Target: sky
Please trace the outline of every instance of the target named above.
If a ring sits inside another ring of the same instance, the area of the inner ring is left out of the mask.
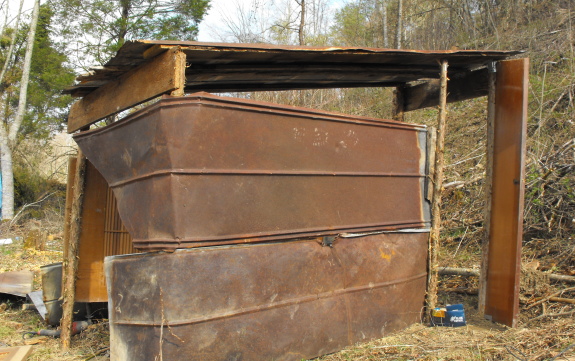
[[[211,8],[200,24],[198,40],[208,42],[216,42],[221,41],[221,37],[218,35],[225,32],[222,23],[222,14],[225,14],[229,17],[233,18],[234,12],[237,11],[237,3],[250,3],[250,0],[211,0]],[[10,13],[15,16],[17,12],[19,4],[19,0],[9,0]],[[352,0],[328,0],[334,8],[338,8]],[[25,0],[24,4],[23,11],[27,13],[31,12],[33,5],[33,0]],[[47,0],[42,0],[41,3],[43,3]]]
[[[198,41],[211,42],[218,42],[222,41],[220,35],[225,32],[222,22],[222,14],[226,14],[228,17],[233,18],[233,13],[237,11],[237,3],[250,3],[250,0],[211,0],[211,8],[200,24],[199,28]],[[343,5],[352,0],[327,0],[331,5],[332,9],[336,9],[342,7]]]

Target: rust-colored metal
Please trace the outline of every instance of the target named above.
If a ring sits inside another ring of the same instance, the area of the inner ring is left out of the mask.
[[[75,298],[77,302],[107,302],[108,298],[103,270],[103,261],[106,256],[130,253],[134,253],[131,238],[121,221],[117,211],[115,199],[105,180],[95,167],[88,161],[86,167],[84,193],[84,200],[81,212],[82,222],[82,228],[80,233],[78,267]],[[70,164],[76,165],[76,158],[70,158]],[[66,197],[72,197],[69,189]],[[71,198],[67,198],[67,204],[71,204]],[[69,218],[66,227],[70,225]],[[69,245],[65,244],[66,250]]]
[[[112,190],[108,186],[106,196],[107,200],[106,215],[106,220],[104,234],[104,256],[121,255],[121,254],[136,253],[137,251],[133,248],[132,239],[122,222],[117,209],[117,202]]]
[[[106,65],[78,78],[79,83],[66,91],[72,95],[83,96],[117,79],[130,70],[145,63],[155,56],[177,46],[185,53],[187,62],[185,91],[188,93],[198,91],[224,92],[349,87],[397,86],[413,81],[438,78],[437,63],[443,59],[448,60],[450,65],[450,77],[456,78],[458,74],[465,74],[490,62],[504,59],[521,52],[513,51],[471,50],[451,50],[433,51],[336,47],[316,47],[256,44],[209,43],[182,41],[155,41],[140,40],[126,42],[114,57]]]
[[[0,293],[9,294],[24,297],[33,290],[33,281],[34,275],[32,271],[24,270],[26,271],[22,271],[4,272],[0,273]]]
[[[523,223],[523,209],[526,139],[528,82],[529,59],[518,59],[500,62],[497,66],[495,104],[493,174],[493,184],[488,258],[487,281],[485,308],[485,315],[495,321],[512,327],[516,325],[519,306],[519,291],[520,263]]]
[[[429,206],[423,195],[426,171],[426,127],[286,106],[219,97],[204,93],[188,97],[167,97],[159,102],[107,127],[75,135],[75,139],[92,163],[101,171],[117,197],[119,213],[138,249],[166,249],[319,236],[339,233],[426,227],[429,221]]]
[[[301,360],[332,352],[355,343],[381,337],[419,321],[425,294],[427,233],[393,233],[354,238],[337,238],[332,247],[321,247],[320,242],[309,241],[188,249],[174,252],[108,257],[105,263],[110,299],[111,360],[175,360],[180,359],[209,361],[222,360]]]

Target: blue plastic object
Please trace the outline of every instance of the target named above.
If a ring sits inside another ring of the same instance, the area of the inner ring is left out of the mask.
[[[446,326],[455,327],[460,327],[466,325],[466,320],[465,315],[464,308],[462,304],[456,304],[454,305],[450,305],[446,306]]]

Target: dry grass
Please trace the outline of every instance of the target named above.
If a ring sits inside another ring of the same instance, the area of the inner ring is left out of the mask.
[[[468,326],[456,328],[430,327],[420,324],[416,324],[397,334],[368,343],[356,346],[318,359],[324,361],[357,360],[536,360],[548,360],[559,355],[562,351],[566,350],[561,357],[575,356],[575,352],[573,348],[565,350],[575,342],[575,325],[572,318],[546,322],[532,328],[519,327],[514,329],[503,327],[479,318],[476,312],[470,312],[468,319]],[[557,360],[566,360],[558,357]]]
[[[575,359],[575,316],[550,318],[540,316],[544,315],[571,312],[575,309],[574,305],[547,301],[536,303],[543,298],[554,293],[565,287],[561,285],[549,285],[546,281],[533,276],[525,270],[521,288],[522,308],[519,327],[512,329],[483,320],[477,313],[477,296],[444,291],[448,289],[473,289],[477,287],[476,279],[453,276],[441,278],[439,300],[441,304],[460,303],[465,304],[468,326],[458,328],[428,327],[422,324],[415,324],[405,330],[381,339],[351,347],[337,353],[321,357],[317,361],[362,360],[570,360]],[[73,337],[71,348],[66,354],[60,350],[59,339],[44,337],[23,338],[24,332],[47,328],[36,312],[21,310],[20,305],[12,300],[3,299],[0,314],[0,346],[13,346],[33,344],[34,348],[29,360],[108,360],[109,330],[106,320],[93,324],[85,331]],[[0,272],[30,269],[38,275],[40,266],[58,261],[62,259],[61,241],[58,237],[46,243],[46,251],[23,247],[27,235],[24,227],[11,234],[4,234],[1,238],[22,237],[12,245],[0,246]],[[452,259],[455,245],[444,247],[443,259]],[[573,290],[563,293],[560,297],[573,297]],[[39,288],[38,277],[35,288]]]
[[[26,339],[22,338],[25,332],[48,328],[36,311],[25,311],[21,309],[22,299],[0,295],[0,347],[11,346],[19,346],[29,344],[34,345],[33,351],[27,360],[61,360],[65,361],[84,360],[94,355],[103,348],[108,347],[109,343],[109,334],[107,321],[90,325],[86,331],[73,337],[72,346],[69,352],[64,353],[60,351],[59,339],[43,336],[38,336]],[[27,270],[32,270],[35,276],[34,289],[41,289],[40,266],[62,261],[62,239],[57,235],[45,240],[45,251],[36,250],[32,247],[25,247],[25,243],[35,243],[31,237],[40,235],[48,237],[50,232],[35,232],[42,225],[37,222],[21,227],[12,228],[9,233],[4,224],[0,238],[12,238],[16,240],[13,244],[0,246],[0,272]],[[102,356],[95,356],[93,360],[109,359],[105,352]]]

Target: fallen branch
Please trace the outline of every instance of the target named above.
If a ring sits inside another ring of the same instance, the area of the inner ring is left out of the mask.
[[[575,299],[566,298],[554,297],[550,297],[549,300],[550,301],[564,303],[575,304]]]
[[[473,276],[479,276],[480,270],[476,269],[458,268],[445,267],[439,269],[439,275],[457,275],[466,277]],[[542,272],[541,273],[549,278],[549,280],[553,281],[569,283],[575,283],[575,276],[562,275]]]
[[[10,228],[14,223],[15,225],[16,220],[20,217],[24,210],[31,207],[37,207],[39,203],[43,202],[44,201],[56,193],[57,192],[53,192],[43,197],[43,198],[37,201],[32,203],[26,204],[23,206],[21,208],[15,216],[10,222]]]
[[[556,317],[569,316],[575,315],[575,311],[568,311],[570,312],[566,312],[551,314],[543,314],[532,319],[527,322],[532,322],[539,319],[546,318]]]
[[[454,268],[448,267],[444,267],[439,269],[439,274],[442,275],[457,275],[466,277],[473,276],[479,276],[480,272],[480,270],[476,269]]]
[[[570,287],[572,288],[567,288],[556,292],[548,296],[540,298],[538,300],[527,307],[526,306],[526,310],[527,310],[537,305],[547,301],[550,300],[552,299],[550,298],[556,298],[563,293],[568,291],[575,290],[575,287]]]
[[[554,281],[570,283],[575,283],[575,277],[573,276],[562,275],[554,274],[550,274],[552,273],[548,274],[547,274],[550,280]]]
[[[455,181],[448,183],[443,186],[443,190],[456,189],[462,188],[467,185],[473,184],[482,180],[484,179],[483,175],[479,176],[467,181]]]

